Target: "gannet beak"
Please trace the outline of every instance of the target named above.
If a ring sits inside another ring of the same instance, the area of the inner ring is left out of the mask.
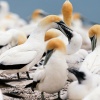
[[[52,50],[48,50],[46,54],[46,56],[44,60],[44,65],[46,65],[51,56],[53,52],[53,48]]]
[[[2,8],[2,7],[0,4],[0,12]]]
[[[82,81],[85,80],[85,74],[83,72],[79,72],[78,70],[71,68],[66,69],[71,73],[73,73],[76,77],[78,80],[78,81],[80,85]]]
[[[81,16],[80,20],[81,18],[82,22],[86,22],[92,25],[99,24],[99,23],[92,21],[91,21],[87,18],[83,16]]]
[[[47,12],[43,12],[39,14],[40,16],[45,17],[49,15]]]
[[[63,21],[61,21],[56,23],[58,24],[58,29],[68,38],[69,42],[70,42],[70,41],[73,36],[72,32],[73,34],[73,30],[72,30],[67,26],[66,25]]]
[[[96,37],[97,36],[94,36],[90,38],[92,47],[92,51],[95,49],[97,40]]]

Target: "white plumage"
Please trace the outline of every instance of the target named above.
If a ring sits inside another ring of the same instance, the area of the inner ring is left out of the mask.
[[[87,56],[80,69],[81,70],[87,69],[91,72],[96,74],[100,74],[100,65],[99,67],[100,63],[100,39],[99,41],[100,33],[100,25],[95,25],[91,27],[89,31],[90,38],[91,37],[93,37],[95,35],[97,39],[96,43],[93,44],[96,46],[93,52],[92,52]]]
[[[100,100],[100,86],[96,88],[91,92],[83,99],[81,100]]]
[[[86,70],[82,71],[78,71],[80,72],[74,70],[74,71],[71,72],[77,77],[78,81],[75,81],[71,83],[68,87],[68,98],[72,100],[81,100],[92,91],[97,87],[100,85],[100,76],[95,74],[93,74]]]
[[[27,39],[26,35],[24,34],[25,33],[19,30],[13,29],[11,29],[5,32],[4,30],[4,32],[0,32],[0,54],[4,53],[5,51],[13,47],[24,43]]]
[[[3,96],[1,90],[0,91],[0,100],[3,100]]]
[[[37,82],[36,86],[35,88],[33,84],[33,87],[36,89],[42,92],[52,93],[59,92],[65,85],[67,78],[67,69],[68,67],[65,59],[66,49],[65,44],[59,39],[55,39],[57,38],[53,39],[52,39],[48,42],[47,47],[47,52],[50,50],[54,50],[51,52],[53,52],[50,57],[46,64],[46,65],[43,66],[43,68],[38,68],[33,75],[33,83],[36,82]],[[49,54],[47,53],[46,57],[47,55],[49,58],[50,52]]]
[[[27,41],[23,44],[10,49],[10,50],[7,51],[0,56],[0,70],[1,68],[0,73],[4,72],[3,73],[7,72],[12,73],[26,71],[30,70],[28,69],[32,67],[40,60],[40,59],[42,56],[45,50],[45,45],[44,38],[45,32],[49,29],[53,27],[54,28],[58,27],[58,24],[56,23],[54,23],[62,20],[58,17],[54,15],[49,15],[51,16],[48,16],[41,21],[34,30],[33,33],[35,34],[31,34],[31,35]],[[47,21],[48,23],[48,24],[46,23]]]

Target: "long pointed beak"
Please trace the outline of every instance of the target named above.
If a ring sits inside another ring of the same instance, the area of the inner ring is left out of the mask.
[[[46,56],[44,60],[44,65],[46,65],[51,56],[53,52],[53,50],[48,50],[46,54]]]
[[[69,42],[70,42],[70,41],[73,36],[73,30],[72,30],[67,26],[66,25],[63,21],[59,21],[61,22],[57,22],[58,25],[58,29],[68,38]]]
[[[92,36],[94,37],[90,38],[92,47],[92,51],[95,49],[97,40],[96,37],[97,36]]]
[[[84,16],[81,16],[81,18],[82,22],[86,22],[92,25],[99,24],[100,24],[100,23],[94,22],[95,21],[90,21],[89,19]]]
[[[69,72],[74,74],[78,80],[78,81],[80,85],[82,81],[85,80],[85,74],[83,72],[79,72],[78,70],[72,68],[68,68],[68,70]]]
[[[41,12],[39,15],[43,17],[45,17],[49,15],[47,12]]]

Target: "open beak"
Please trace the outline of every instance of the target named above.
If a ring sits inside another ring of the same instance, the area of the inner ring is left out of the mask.
[[[90,38],[92,47],[92,51],[95,49],[97,40],[96,37],[97,36],[94,36]]]
[[[73,36],[73,30],[72,30],[67,26],[66,25],[63,21],[59,21],[61,22],[57,22],[58,25],[58,29],[68,38],[69,42],[70,42],[70,41]]]
[[[52,50],[48,50],[46,54],[46,56],[44,60],[44,65],[46,65],[51,56],[53,52],[53,48]]]

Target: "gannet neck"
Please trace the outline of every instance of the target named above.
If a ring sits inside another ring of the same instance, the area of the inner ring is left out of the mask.
[[[72,17],[73,7],[70,1],[68,0],[66,0],[62,7],[62,12],[64,21],[66,24],[67,25],[70,27],[71,25]]]
[[[33,34],[32,32],[30,36],[27,41],[27,42],[32,41],[34,41],[34,39],[38,41],[39,39],[40,42],[44,42],[45,32],[46,34],[46,29],[44,29],[36,27],[34,31],[33,30]]]
[[[80,34],[78,34],[75,32],[73,32],[73,36],[74,35],[70,42],[67,46],[67,50],[69,55],[72,54],[76,53],[81,47],[82,43],[82,36],[81,38]],[[79,41],[80,41],[80,42],[79,43]]]

